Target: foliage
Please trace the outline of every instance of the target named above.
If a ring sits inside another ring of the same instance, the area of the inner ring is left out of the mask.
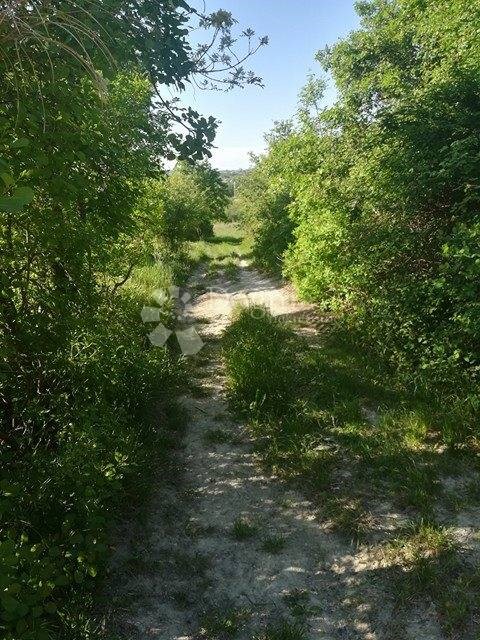
[[[237,206],[242,212],[243,223],[247,226],[254,239],[252,254],[256,265],[274,272],[279,270],[281,266],[281,257],[289,241],[292,227],[285,212],[290,197],[281,189],[268,188],[268,182],[260,175],[254,172],[242,181],[237,199]],[[248,208],[244,199],[246,191],[252,205],[252,209]]]
[[[228,203],[227,185],[223,182],[218,171],[212,168],[206,163],[192,165],[185,163],[179,163],[163,182],[156,185],[157,193],[152,200],[157,201],[163,209],[163,213],[159,225],[161,235],[172,242],[193,241],[212,236],[214,222],[225,219],[225,210]]]
[[[347,315],[351,324],[362,327],[364,344],[371,344],[410,376],[450,380],[464,372],[475,381],[479,371],[478,209],[479,205],[478,160],[479,75],[480,49],[478,42],[479,5],[465,0],[444,1],[422,0],[374,0],[357,4],[362,20],[360,29],[317,57],[336,82],[339,98],[333,107],[319,110],[322,82],[311,79],[302,93],[298,121],[292,132],[275,137],[267,156],[260,160],[254,172],[256,183],[250,185],[246,219],[252,215],[257,247],[264,265],[273,266],[283,256],[283,270],[304,297],[320,303],[323,308]],[[285,243],[265,242],[266,216],[254,190],[268,194],[278,189],[281,184],[288,206],[279,208],[268,237],[276,231],[283,237],[288,218],[294,227],[284,254]]]
[[[279,122],[266,138],[269,145],[268,155],[255,158],[255,167],[239,181],[235,201],[235,208],[241,211],[242,222],[248,230],[253,240],[252,255],[257,265],[272,272],[281,272],[283,255],[292,239],[294,225],[290,217],[290,207],[292,203],[292,193],[293,185],[300,175],[309,170],[309,157],[303,139],[293,134],[291,123]]]
[[[47,363],[54,355],[70,352],[72,334],[83,329],[85,318],[92,315],[97,306],[114,294],[117,278],[123,276],[118,259],[118,244],[123,243],[125,263],[135,259],[127,251],[135,249],[124,241],[140,230],[141,222],[135,215],[135,205],[151,156],[159,143],[154,128],[149,144],[141,144],[145,130],[149,131],[149,91],[147,82],[138,75],[120,75],[111,83],[108,107],[99,108],[87,80],[80,91],[83,100],[76,104],[77,114],[64,114],[57,125],[55,134],[26,138],[29,142],[12,153],[15,172],[28,177],[29,185],[34,187],[35,197],[30,206],[20,211],[7,210],[3,213],[1,295],[4,301],[2,319],[5,330],[2,352],[6,383],[3,389],[4,431],[21,448],[32,446],[44,433],[48,419],[43,411],[25,415],[21,390],[29,396],[35,387],[34,401],[48,412],[53,381],[45,369],[53,371]],[[59,134],[63,144],[54,155],[47,155],[47,148]],[[82,140],[88,155],[78,148],[78,139]],[[128,139],[122,134],[125,127],[131,132]]]
[[[137,69],[149,79],[155,98],[155,112],[169,123],[169,136],[164,148],[165,155],[171,159],[177,157],[201,159],[205,155],[209,155],[217,124],[212,116],[205,118],[193,109],[179,104],[178,97],[164,98],[165,87],[182,91],[188,82],[200,87],[226,90],[251,84],[260,86],[263,82],[254,72],[245,68],[244,63],[269,41],[267,36],[257,38],[251,28],[241,30],[239,36],[234,31],[237,22],[230,12],[221,10],[208,14],[183,0],[161,0],[134,6],[122,0],[101,0],[95,3],[69,0],[58,0],[47,5],[40,0],[34,0],[27,5],[23,2],[5,3],[0,6],[0,67],[15,95],[11,105],[18,109],[36,102],[43,120],[48,120],[48,86],[56,85],[56,97],[62,80],[67,82],[87,74],[101,94],[118,70]],[[199,38],[194,48],[187,38],[192,31],[205,32],[206,44]],[[33,94],[34,102],[28,100]]]
[[[0,562],[2,615],[0,625],[4,638],[55,638],[60,629],[70,638],[68,630],[75,622],[72,607],[67,605],[75,593],[91,588],[93,580],[104,568],[108,557],[106,536],[116,509],[120,507],[126,483],[146,474],[152,456],[156,456],[161,444],[155,424],[145,416],[146,401],[153,403],[160,387],[167,393],[162,402],[178,388],[184,374],[178,362],[166,350],[145,348],[144,330],[138,322],[138,306],[142,299],[123,294],[116,298],[116,305],[96,310],[89,323],[71,337],[70,353],[56,353],[42,374],[56,386],[49,390],[50,406],[43,407],[42,398],[32,399],[26,389],[18,388],[14,402],[23,408],[24,419],[31,425],[30,435],[31,440],[42,416],[46,423],[41,436],[55,441],[54,447],[37,446],[19,456],[17,447],[10,441],[3,441],[0,509],[2,521],[2,541],[0,545]]]
[[[229,12],[202,13],[182,0],[163,0],[133,4],[121,0],[0,3],[0,422],[0,636],[12,640],[38,640],[51,637],[86,638],[91,628],[83,602],[108,558],[105,533],[131,482],[138,485],[148,470],[150,459],[164,444],[143,413],[155,397],[155,389],[163,388],[162,411],[171,402],[183,377],[182,361],[164,349],[151,349],[139,313],[156,288],[172,284],[173,277],[181,277],[184,250],[179,241],[209,228],[210,220],[222,215],[227,196],[217,174],[199,162],[210,153],[217,121],[162,95],[182,92],[190,81],[224,89],[262,82],[237,61],[248,59],[267,39],[256,40],[251,30],[235,37],[236,22]],[[191,210],[182,210],[184,230],[164,226],[174,204],[165,197],[166,176],[161,166],[165,158],[197,162],[197,169],[183,168],[195,190],[189,196],[197,218],[190,220]],[[199,28],[210,44],[191,46],[190,32]],[[74,601],[81,609],[73,614]]]

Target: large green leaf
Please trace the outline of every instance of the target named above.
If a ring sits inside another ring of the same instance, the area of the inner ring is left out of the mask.
[[[19,211],[33,200],[34,194],[33,190],[29,187],[18,187],[11,196],[6,196],[0,197],[0,210],[4,211],[13,212]]]

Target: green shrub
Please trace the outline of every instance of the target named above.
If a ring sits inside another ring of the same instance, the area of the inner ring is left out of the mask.
[[[266,412],[276,416],[289,412],[297,397],[300,382],[295,364],[295,350],[296,338],[292,331],[279,320],[271,316],[265,307],[257,306],[248,306],[238,311],[233,322],[226,330],[223,341],[223,354],[225,359],[229,390],[233,401],[240,409]]]
[[[477,385],[480,371],[479,240],[479,208],[478,169],[480,150],[478,134],[480,49],[477,30],[480,19],[479,5],[465,0],[373,0],[357,3],[361,26],[346,38],[316,57],[335,82],[339,97],[332,108],[317,108],[323,82],[310,80],[301,94],[300,115],[295,125],[275,131],[272,141],[245,183],[245,220],[253,219],[254,246],[264,265],[283,263],[284,271],[302,296],[347,317],[351,325],[361,330],[362,341],[403,371],[416,386],[425,383],[462,386],[465,377]],[[271,232],[281,233],[286,221],[294,225],[286,245],[280,251]],[[284,194],[287,200],[277,208],[274,195]]]
[[[161,436],[143,413],[161,389],[163,409],[173,400],[184,369],[168,350],[151,347],[139,313],[154,289],[178,283],[189,263],[182,264],[181,241],[211,232],[212,220],[223,217],[229,191],[217,172],[201,161],[212,145],[217,124],[213,116],[204,117],[191,108],[156,100],[162,88],[174,85],[181,90],[199,68],[188,36],[199,27],[213,33],[208,56],[213,86],[259,84],[261,79],[245,72],[237,55],[226,67],[220,54],[235,22],[229,11],[203,15],[186,2],[163,0],[131,10],[126,2],[118,2],[114,11],[105,11],[105,4],[68,0],[56,6],[35,1],[0,7],[0,433],[0,637],[7,640],[78,639],[92,638],[95,630],[86,607],[94,578],[101,574],[107,555],[106,532],[127,491],[145,485],[151,458],[171,443],[171,435]],[[167,176],[161,164],[166,158],[189,160]],[[189,133],[176,131],[175,123],[181,120]],[[148,22],[149,38],[137,37]]]
[[[256,264],[261,268],[276,273],[281,271],[284,254],[293,239],[294,222],[291,217],[290,207],[295,191],[294,185],[298,180],[298,175],[309,171],[310,163],[304,137],[293,135],[289,123],[277,123],[275,130],[265,139],[268,143],[268,154],[257,158],[254,168],[239,180],[235,201],[235,205],[242,211],[242,219],[245,226],[249,231],[253,239],[252,255]]]
[[[115,306],[98,309],[86,326],[74,335],[68,352],[52,354],[46,365],[45,376],[55,383],[55,394],[27,401],[28,384],[18,385],[15,406],[23,407],[24,425],[30,434],[42,433],[36,446],[19,454],[15,442],[5,442],[1,454],[0,491],[0,629],[5,639],[38,640],[72,634],[72,602],[91,588],[95,577],[102,574],[108,556],[106,535],[128,489],[135,483],[147,481],[150,461],[160,446],[156,427],[148,418],[149,403],[159,402],[158,389],[162,392],[164,405],[183,381],[182,365],[166,349],[150,348],[145,340],[145,330],[139,318],[139,300],[126,292],[115,299]]]
[[[215,221],[226,219],[226,208],[229,201],[227,185],[223,181],[218,171],[210,167],[207,162],[197,164],[179,163],[164,180],[149,180],[149,199],[151,206],[160,210],[159,231],[163,237],[173,242],[188,240],[192,241],[211,237],[213,233],[213,225]]]

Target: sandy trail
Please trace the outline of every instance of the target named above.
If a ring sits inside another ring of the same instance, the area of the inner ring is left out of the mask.
[[[396,636],[394,618],[381,587],[371,576],[366,583],[366,566],[359,551],[330,532],[322,522],[315,506],[276,478],[267,476],[261,471],[244,428],[229,413],[224,392],[224,379],[217,338],[228,323],[231,310],[238,302],[264,304],[276,315],[296,316],[310,312],[309,307],[296,301],[288,286],[264,277],[243,264],[234,283],[220,277],[209,282],[209,291],[193,300],[186,311],[191,323],[195,322],[207,344],[198,357],[198,390],[182,400],[189,417],[182,450],[178,453],[176,466],[159,474],[153,500],[144,525],[133,527],[130,523],[120,532],[113,564],[112,598],[122,604],[115,623],[117,635],[131,639],[156,637],[165,640],[235,637],[241,640],[263,638],[262,633],[270,624],[286,623],[304,627],[306,635],[277,636],[281,638],[343,639],[418,638],[419,624],[422,638],[438,638],[438,628],[431,628],[431,617],[417,613],[410,631],[407,624]],[[253,524],[252,537],[239,541],[232,533],[232,527],[241,518]],[[217,625],[226,616],[238,623],[237,633],[228,635],[228,624]],[[202,274],[197,274],[191,285],[205,284]],[[273,554],[271,544],[282,547]]]

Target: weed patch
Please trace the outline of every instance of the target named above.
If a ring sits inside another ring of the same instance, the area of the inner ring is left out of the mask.
[[[307,633],[305,625],[299,622],[282,621],[277,623],[269,625],[265,631],[258,634],[253,637],[253,640],[307,640]]]
[[[231,398],[238,408],[253,413],[281,414],[285,409],[285,405],[295,402],[298,391],[299,379],[295,364],[296,337],[288,328],[271,316],[265,308],[251,306],[239,310],[234,321],[227,329],[223,338],[223,350]]]
[[[310,595],[308,591],[301,589],[294,589],[284,595],[284,601],[289,609],[291,613],[294,617],[304,617],[308,614],[309,610]]]
[[[471,624],[472,618],[480,605],[480,572],[471,564],[462,558],[448,530],[433,523],[422,520],[405,528],[387,548],[387,558],[398,564],[400,568],[393,583],[395,595],[398,601],[406,606],[416,599],[427,597],[434,601],[439,611],[443,627],[449,633],[465,629]]]
[[[282,552],[285,548],[287,543],[285,537],[280,535],[270,535],[263,540],[262,545],[262,550],[267,553],[276,555]]]

